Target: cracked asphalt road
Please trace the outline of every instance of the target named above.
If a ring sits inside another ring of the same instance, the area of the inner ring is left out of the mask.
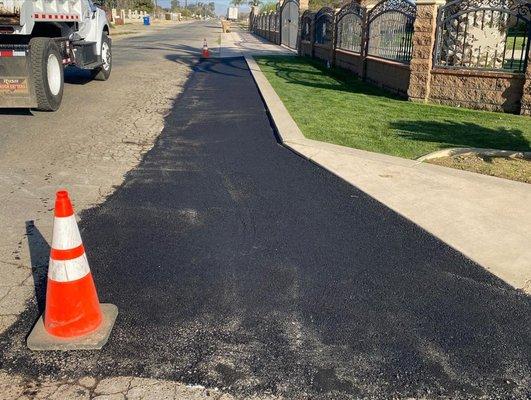
[[[2,370],[30,379],[53,379],[74,382],[88,375],[103,379],[126,375],[215,388],[239,398],[248,396],[321,399],[368,398],[529,398],[530,303],[527,297],[370,197],[278,144],[262,102],[243,59],[207,60],[196,65],[184,90],[165,120],[165,127],[155,144],[104,202],[83,212],[80,229],[102,301],[116,303],[121,311],[108,345],[102,351],[30,353],[22,342],[38,315],[38,305],[31,305],[0,337]],[[36,225],[32,234],[38,238],[41,229]]]
[[[85,71],[67,70],[63,107],[56,113],[30,112],[26,110],[0,110],[0,185],[0,217],[2,233],[0,237],[0,333],[26,308],[26,301],[34,295],[32,269],[47,264],[48,252],[46,241],[50,240],[52,219],[50,213],[54,199],[54,191],[64,186],[73,192],[76,209],[80,211],[99,203],[123,181],[124,174],[138,164],[143,154],[150,149],[164,125],[164,118],[187,78],[204,36],[214,35],[215,30],[194,22],[162,29],[150,35],[117,40],[113,45],[114,70],[108,82],[91,81]],[[36,225],[43,234],[43,240],[29,247],[28,238]]]

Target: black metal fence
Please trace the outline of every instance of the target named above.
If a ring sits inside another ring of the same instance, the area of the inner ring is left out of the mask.
[[[462,68],[496,70],[505,70],[513,72],[524,72],[527,66],[531,43],[531,2],[527,0],[454,0],[440,7],[438,11],[436,40],[434,52],[434,65],[443,68]],[[383,0],[368,11],[355,0],[336,11],[326,6],[316,13],[306,10],[300,18],[299,38],[303,41],[332,46],[337,49],[396,61],[407,64],[412,59],[414,24],[416,17],[416,5],[408,0]],[[278,10],[275,17],[258,14],[256,27],[263,32],[272,31],[279,32]]]
[[[410,63],[412,52],[412,46],[413,26],[416,14],[416,5],[406,0],[384,0],[379,3],[369,12],[356,1],[344,5],[337,13],[329,7],[324,7],[314,14],[303,14],[301,21],[301,40],[313,40],[314,43],[325,45],[332,44],[334,48],[361,54],[364,56],[369,55],[405,63]],[[309,39],[308,34],[313,31],[313,36]]]
[[[414,23],[416,16],[416,5],[406,0],[385,0],[380,2],[372,9],[367,14],[367,54],[370,55],[407,63],[411,60],[412,50],[412,40],[414,29]]]
[[[312,30],[313,22],[315,18],[315,13],[309,10],[307,10],[302,14],[301,18],[300,29],[300,37],[301,41],[306,41],[308,42],[312,40]]]
[[[334,26],[334,10],[329,7],[323,7],[315,14],[314,21],[314,42],[318,44],[328,45],[333,42]]]
[[[363,52],[364,35],[365,27],[366,10],[354,1],[343,6],[336,15],[335,20],[335,24],[336,32],[335,37],[336,43],[335,47],[339,49],[359,53]]]
[[[435,66],[446,68],[465,68],[495,70],[505,70],[519,72],[525,71],[527,65],[530,46],[531,28],[531,3],[527,0],[455,0],[439,8],[437,26],[437,37],[435,55]]]

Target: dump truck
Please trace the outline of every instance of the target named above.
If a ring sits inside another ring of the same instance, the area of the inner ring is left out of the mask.
[[[229,6],[227,10],[227,20],[231,20],[234,21],[238,20],[238,8],[233,6]]]
[[[109,78],[112,66],[111,40],[108,20],[105,11],[90,0],[0,0],[0,108],[34,108],[47,111],[56,111],[60,106],[63,95],[65,67],[73,66],[91,71],[94,79],[103,81]]]

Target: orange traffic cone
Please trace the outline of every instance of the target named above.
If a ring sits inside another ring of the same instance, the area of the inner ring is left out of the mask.
[[[205,37],[202,51],[202,58],[209,58],[210,56],[210,51],[209,51],[206,38]]]
[[[44,320],[39,320],[27,340],[28,348],[35,350],[99,349],[106,343],[117,315],[117,307],[111,304],[100,304],[75,217],[73,208],[67,191],[58,191],[56,195],[54,224],[48,274]]]

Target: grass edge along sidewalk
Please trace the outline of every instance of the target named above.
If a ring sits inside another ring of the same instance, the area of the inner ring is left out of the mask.
[[[359,80],[350,73],[340,69],[328,69],[318,61],[303,57],[275,56],[254,56],[255,60],[303,133],[307,138],[364,150],[412,159],[443,149],[458,147],[474,147],[520,151],[531,151],[531,122],[529,117],[452,107],[410,102]],[[526,174],[512,174],[510,170],[506,171],[501,167],[488,169],[488,174],[525,181]],[[477,168],[476,164],[459,168],[479,172],[486,170]],[[530,168],[530,161],[520,160],[522,168]]]

